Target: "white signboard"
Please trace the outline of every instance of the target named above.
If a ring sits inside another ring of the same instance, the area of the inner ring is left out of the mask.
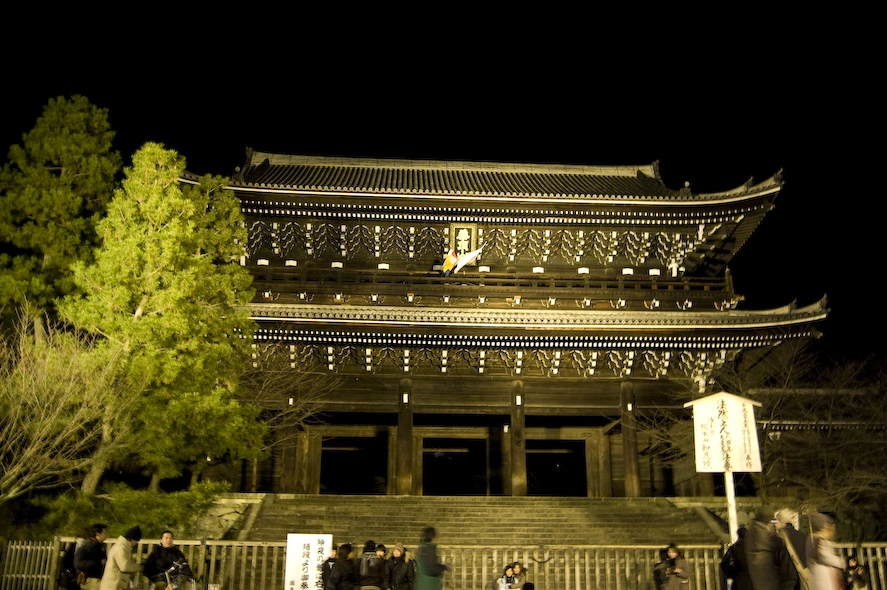
[[[695,435],[696,472],[762,472],[754,411],[754,407],[762,404],[725,392],[721,392],[684,404],[693,408]]]
[[[332,534],[287,534],[287,543],[284,583],[284,590],[323,590],[321,575],[322,565],[329,555],[332,544]]]

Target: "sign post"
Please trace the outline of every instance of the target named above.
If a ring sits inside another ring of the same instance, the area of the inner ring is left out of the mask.
[[[724,472],[731,540],[736,542],[738,525],[733,476],[733,472],[762,472],[754,409],[754,405],[760,407],[761,403],[724,392],[720,392],[683,404],[693,408],[696,468],[697,472]]]
[[[332,534],[301,534],[289,533],[287,537],[287,544],[285,568],[285,579],[284,590],[310,590],[322,588],[321,573],[322,565],[328,556],[332,543]]]

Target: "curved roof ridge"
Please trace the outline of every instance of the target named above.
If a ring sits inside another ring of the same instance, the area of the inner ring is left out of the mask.
[[[250,158],[249,164],[258,165],[267,159],[271,165],[290,166],[320,166],[395,169],[412,169],[489,172],[533,173],[636,177],[639,173],[655,178],[659,177],[654,163],[643,165],[587,165],[476,161],[391,159],[282,154],[249,150]]]
[[[704,193],[697,193],[696,196],[701,198],[706,197],[725,196],[738,195],[762,191],[776,187],[781,187],[783,183],[783,170],[781,169],[771,176],[759,182],[755,183],[753,178],[749,178],[746,182],[730,190]]]

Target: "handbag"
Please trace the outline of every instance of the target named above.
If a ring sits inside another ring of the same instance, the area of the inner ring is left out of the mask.
[[[799,558],[792,544],[784,530],[785,529],[779,529],[777,533],[784,543],[798,574],[800,581],[800,586],[801,590],[810,590],[811,573],[808,567],[804,567],[801,563]]]

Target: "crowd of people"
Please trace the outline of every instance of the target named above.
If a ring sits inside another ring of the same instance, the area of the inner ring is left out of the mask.
[[[143,537],[140,526],[133,526],[117,538],[108,550],[106,544],[109,534],[107,524],[97,523],[90,526],[64,553],[58,584],[63,590],[127,590],[138,585],[138,578],[140,574],[148,578],[154,590],[166,590],[170,585],[170,572],[192,579],[193,575],[183,552],[175,545],[173,532],[169,530],[164,531],[159,542],[153,548],[141,565],[137,564],[133,556],[134,550]]]
[[[194,579],[185,555],[174,543],[174,533],[170,530],[163,531],[160,539],[140,565],[136,563],[133,556],[134,550],[143,537],[138,525],[121,534],[108,550],[105,545],[109,535],[107,524],[97,523],[88,528],[65,552],[60,570],[59,587],[65,590],[126,590],[139,585],[138,575],[143,575],[150,582],[152,590],[165,590],[172,587],[170,573]],[[423,528],[415,554],[399,542],[389,548],[370,540],[365,543],[361,554],[355,554],[350,543],[333,545],[329,555],[321,567],[322,590],[441,590],[442,576],[452,568],[440,561],[437,550],[437,530],[431,526]],[[526,579],[526,572],[519,561],[506,564],[502,577],[497,582],[499,590],[535,590],[534,584]]]
[[[441,590],[443,575],[451,569],[449,565],[442,563],[437,553],[437,533],[435,527],[425,527],[422,531],[415,554],[400,543],[394,544],[388,554],[388,547],[370,540],[365,543],[361,554],[355,556],[353,546],[349,543],[334,545],[322,567],[322,585],[324,590]],[[505,565],[502,577],[497,580],[497,590],[535,590],[535,585],[526,579],[526,572],[520,562],[512,562]]]
[[[818,512],[801,515],[791,508],[773,509],[762,505],[747,526],[737,530],[737,540],[727,548],[721,562],[723,577],[729,590],[868,590],[869,578],[865,567],[852,555],[845,561],[834,544],[835,522],[831,516]],[[679,586],[660,586],[660,588],[676,588]]]
[[[835,522],[827,513],[800,514],[789,507],[776,510],[763,506],[756,510],[748,526],[737,529],[737,539],[724,552],[721,567],[725,590],[869,590],[869,576],[866,568],[853,554],[844,560],[834,544]],[[173,532],[167,529],[139,567],[133,559],[133,551],[142,538],[140,526],[131,527],[106,550],[108,525],[95,523],[65,551],[58,585],[65,590],[127,590],[141,573],[151,582],[153,590],[167,590],[171,572],[194,578],[184,554],[175,544]],[[360,555],[354,554],[351,543],[335,544],[321,569],[323,590],[441,590],[443,575],[451,568],[439,560],[435,527],[423,528],[415,555],[399,542],[388,548],[371,540],[366,542]],[[675,543],[662,550],[653,572],[658,590],[686,590],[690,588],[691,568]],[[520,562],[510,562],[504,566],[502,575],[496,582],[496,590],[536,590]]]

